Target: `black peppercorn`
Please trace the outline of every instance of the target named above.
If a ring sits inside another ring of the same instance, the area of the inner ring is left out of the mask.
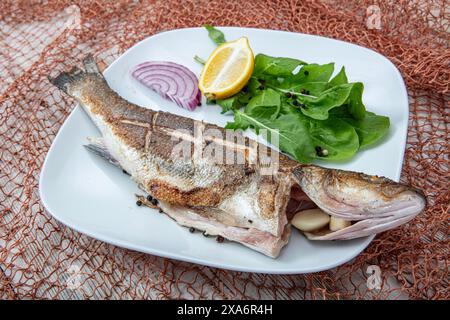
[[[309,75],[309,71],[305,70],[304,73],[305,76],[308,76]]]
[[[146,197],[147,201],[151,202],[153,199],[154,198],[150,195],[149,195]]]
[[[195,228],[194,227],[190,227],[189,230],[190,233],[194,233],[195,232]]]
[[[141,206],[142,205],[142,201],[141,200],[137,200],[136,203],[137,206]]]
[[[156,206],[158,203],[157,199],[153,198],[152,197],[151,203]]]
[[[250,167],[245,167],[244,170],[244,174],[247,176],[254,173],[255,172],[254,168]]]
[[[328,151],[327,149],[323,149],[319,146],[316,146],[315,148],[317,155],[321,157],[325,157],[328,156]]]
[[[292,96],[293,95],[289,92],[288,92],[285,94],[287,98],[291,98]]]
[[[294,106],[299,106],[299,102],[297,100],[293,100],[292,103]]]
[[[221,236],[217,236],[216,241],[219,243],[223,243],[224,242],[224,238]]]

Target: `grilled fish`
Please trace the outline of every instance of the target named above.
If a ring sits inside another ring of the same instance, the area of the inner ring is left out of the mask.
[[[271,257],[277,257],[282,249],[288,242],[291,230],[287,211],[292,211],[292,201],[306,201],[308,206],[317,206],[327,213],[353,222],[351,226],[334,232],[323,230],[318,234],[306,234],[312,239],[323,240],[350,239],[380,232],[409,221],[425,207],[425,199],[420,191],[384,178],[373,177],[364,174],[300,164],[282,154],[269,150],[270,155],[277,160],[277,170],[269,175],[263,173],[265,167],[258,151],[266,147],[246,137],[236,142],[221,138],[226,136],[225,128],[164,112],[159,112],[137,106],[123,99],[109,87],[91,55],[83,60],[84,70],[75,67],[70,71],[49,79],[53,84],[77,100],[101,132],[102,138],[91,138],[88,148],[128,172],[141,189],[158,201],[158,206],[179,224],[201,230],[210,235],[219,235],[229,240],[238,242]],[[225,154],[241,158],[243,162],[222,163],[212,160],[217,154],[205,154],[212,145],[221,147]],[[180,142],[188,143],[188,157],[174,159],[173,152]],[[219,135],[199,134],[212,131]]]

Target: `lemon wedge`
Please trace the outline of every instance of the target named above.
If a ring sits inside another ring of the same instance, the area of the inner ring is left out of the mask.
[[[246,37],[242,37],[237,40],[225,43],[215,49],[208,59],[202,71],[199,81],[199,88],[204,95],[210,99],[223,99],[232,96],[241,90],[249,80],[253,71],[254,65],[254,56]]]

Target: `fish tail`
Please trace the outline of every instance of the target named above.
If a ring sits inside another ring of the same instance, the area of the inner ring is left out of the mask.
[[[102,75],[95,60],[92,54],[88,54],[83,60],[83,64],[85,68],[86,73],[90,73]]]
[[[57,77],[53,78],[49,76],[48,78],[51,83],[66,93],[69,93],[69,89],[71,85],[77,82],[82,79],[88,74],[96,74],[103,77],[94,58],[92,54],[88,54],[83,60],[83,63],[85,70],[82,70],[75,66],[68,72],[64,72],[60,73]]]

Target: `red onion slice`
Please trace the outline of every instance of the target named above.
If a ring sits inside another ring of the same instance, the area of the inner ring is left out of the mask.
[[[201,93],[198,87],[198,80],[194,73],[184,66],[176,63],[163,61],[149,61],[140,64],[131,69],[131,76],[166,99],[171,100],[179,106],[188,110],[193,111],[196,107],[200,105],[201,97]]]

